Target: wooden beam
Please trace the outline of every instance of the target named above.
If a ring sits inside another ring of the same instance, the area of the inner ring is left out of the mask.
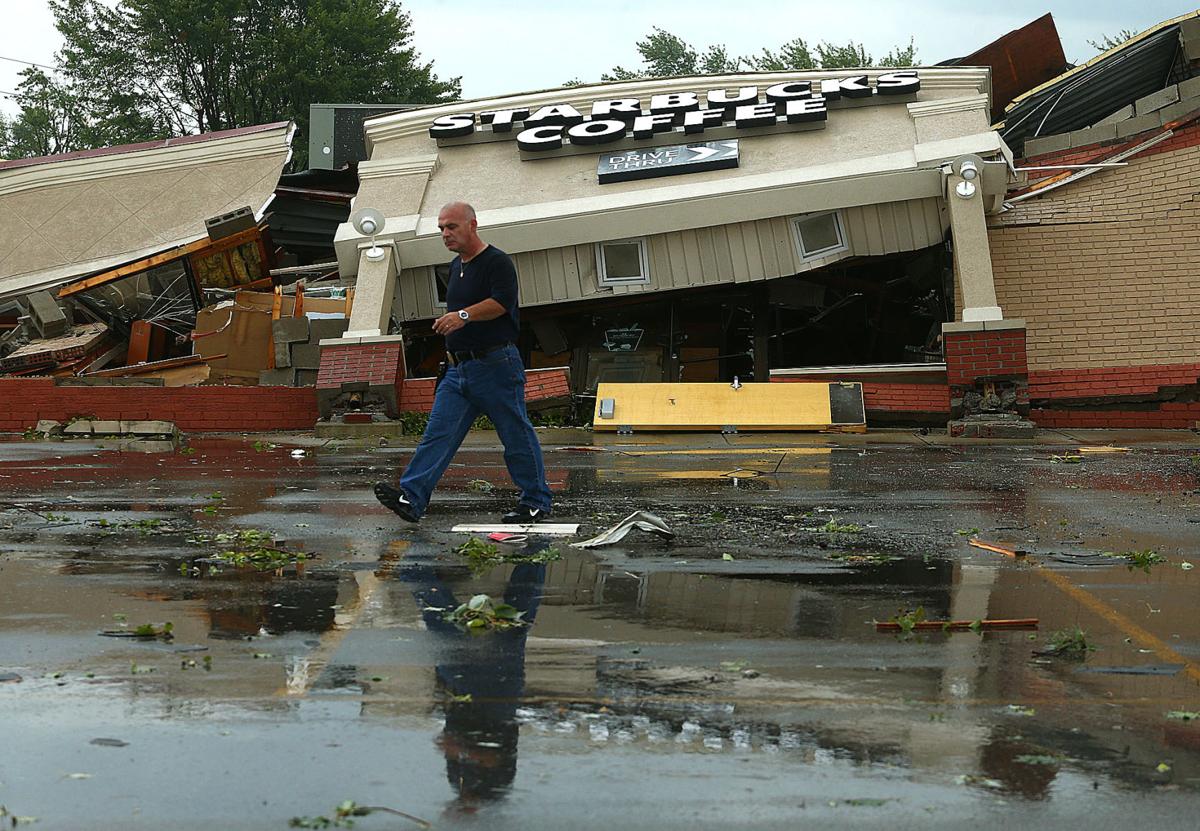
[[[260,236],[262,230],[255,227],[216,241],[205,238],[92,276],[60,288],[58,294],[60,298],[69,296],[161,265],[199,253],[210,254],[225,250]]]
[[[94,287],[108,283],[190,255],[210,245],[211,241],[206,238],[197,241],[93,276],[61,288],[58,293],[59,298],[66,297]]]

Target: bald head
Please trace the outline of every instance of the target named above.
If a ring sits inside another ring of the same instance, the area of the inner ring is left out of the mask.
[[[464,262],[472,258],[486,247],[486,243],[481,240],[477,232],[477,223],[475,210],[468,203],[458,201],[448,203],[439,211],[438,224],[444,244],[449,250],[457,253],[462,257]]]
[[[439,212],[439,217],[444,214],[450,212],[463,217],[468,220],[473,220],[477,219],[475,209],[468,203],[461,201],[453,201],[444,205]]]

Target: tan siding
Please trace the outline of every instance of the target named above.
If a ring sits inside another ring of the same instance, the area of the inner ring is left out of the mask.
[[[595,245],[587,244],[517,254],[514,258],[518,273],[522,304],[529,306],[611,295],[636,294],[697,286],[766,280],[819,268],[848,257],[916,250],[941,242],[944,222],[936,198],[845,209],[840,214],[850,250],[807,262],[800,260],[790,216],[648,236],[647,242],[651,284],[613,287],[599,287]],[[427,268],[403,270],[396,300],[405,320],[423,319],[439,313]]]
[[[1195,182],[1200,180],[1200,146],[1132,158],[1127,168],[1100,173],[1037,198],[1016,204],[1012,210],[990,219],[989,238],[997,297],[1006,317],[1026,319],[1029,367],[1033,370],[1188,363],[1200,362],[1200,233],[1200,202],[1194,198]]]
[[[850,249],[855,255],[864,256],[868,254],[869,250],[868,236],[865,224],[865,219],[861,212],[852,208],[842,212],[843,231],[848,235],[848,242]]]

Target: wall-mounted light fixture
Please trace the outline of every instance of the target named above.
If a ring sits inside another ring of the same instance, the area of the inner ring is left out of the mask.
[[[371,237],[371,246],[366,253],[366,257],[369,261],[377,262],[383,259],[386,253],[384,249],[379,247],[376,240],[376,235],[382,231],[385,224],[385,220],[382,214],[377,210],[369,208],[364,208],[355,211],[349,218],[352,225],[360,234]]]

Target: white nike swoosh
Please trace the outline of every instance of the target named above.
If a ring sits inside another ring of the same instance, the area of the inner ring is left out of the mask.
[[[540,509],[531,509],[530,514],[531,517],[535,517],[537,516],[541,513]]]

